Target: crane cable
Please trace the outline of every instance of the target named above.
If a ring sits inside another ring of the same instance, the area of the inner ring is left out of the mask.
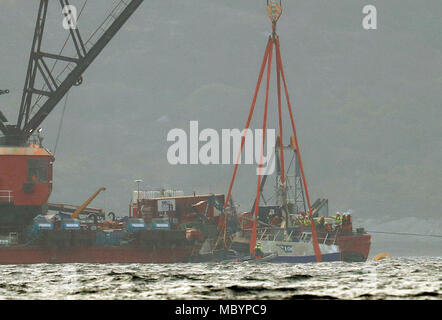
[[[412,236],[416,236],[429,237],[442,238],[442,235],[432,235],[424,234],[410,233],[392,232],[373,231],[368,231],[368,230],[365,232],[370,233],[384,234],[395,235],[399,235]]]
[[[67,103],[69,94],[69,90],[66,94],[66,95],[62,112],[58,129],[57,136],[54,148],[54,150],[53,154],[55,155],[56,150],[57,148],[61,133],[62,125],[63,125],[64,115],[67,107]],[[69,35],[65,41],[65,42],[60,51],[59,55],[61,55],[61,54],[65,48],[71,35],[69,33]],[[88,1],[89,0],[85,0],[82,7],[79,12],[78,19],[79,19]],[[56,65],[58,60],[57,59],[52,67],[51,73],[53,71]]]
[[[53,154],[55,155],[61,133],[65,111],[66,111],[69,92],[67,92],[66,95],[63,109],[58,130]],[[85,0],[82,6],[78,15],[77,21],[79,20],[88,2],[88,0]],[[64,43],[59,53],[59,55],[61,55],[67,44],[71,36],[70,34],[69,34]],[[43,96],[38,96],[37,100],[32,109],[35,107],[42,97]],[[59,60],[56,60],[53,65],[51,71],[52,73],[58,61]],[[121,0],[114,8],[111,13],[112,13],[121,2]],[[97,29],[89,39],[88,42],[92,37],[95,33],[96,33],[98,29]]]
[[[62,112],[58,129],[56,140],[54,148],[53,155],[55,155],[59,140],[61,133],[61,131],[63,123],[64,115],[66,110],[69,93],[68,91],[66,94],[66,95]]]

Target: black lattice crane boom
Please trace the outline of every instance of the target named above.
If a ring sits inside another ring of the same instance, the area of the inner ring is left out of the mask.
[[[50,53],[43,49],[42,42],[45,29],[49,0],[40,0],[38,9],[38,13],[18,118],[16,124],[9,124],[5,116],[0,112],[0,142],[0,232],[22,232],[31,222],[36,215],[43,214],[47,211],[46,206],[52,191],[54,155],[41,145],[41,136],[38,143],[29,137],[35,132],[40,133],[39,127],[60,101],[74,85],[79,85],[82,80],[82,75],[141,4],[144,0],[119,0],[111,13],[87,41],[83,41],[77,24],[68,24],[69,37],[66,43],[70,40],[75,48],[75,53],[71,56],[62,55],[63,50],[58,54]],[[65,19],[72,18],[69,10],[73,10],[69,4],[68,0],[52,0],[59,2]],[[62,67],[62,72],[54,76],[53,72],[57,63]],[[1,90],[0,94],[5,94],[8,90]],[[50,62],[54,63],[50,69]]]
[[[73,57],[64,56],[60,54],[53,54],[42,50],[42,41],[44,33],[49,0],[40,0],[34,35],[23,93],[17,123],[13,125],[6,125],[4,121],[0,121],[0,130],[4,136],[2,144],[14,146],[25,145],[30,137],[48,116],[60,101],[72,87],[82,82],[82,75],[141,4],[145,0],[121,0],[106,20],[111,22],[107,28],[99,27],[103,34],[93,43],[84,42],[78,28],[69,28],[70,36],[76,50],[77,56]],[[67,76],[61,81],[53,75],[46,60],[63,61],[68,63]],[[38,74],[44,81],[45,89],[36,88],[36,78]],[[58,0],[63,9],[70,4],[67,0]],[[90,48],[88,49],[86,44],[90,44]]]

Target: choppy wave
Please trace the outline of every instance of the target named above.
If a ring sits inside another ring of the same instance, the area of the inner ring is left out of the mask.
[[[374,262],[356,263],[337,262],[314,264],[253,264],[243,263],[221,264],[112,264],[108,265],[92,264],[74,264],[54,265],[50,264],[15,266],[0,266],[0,299],[168,299],[442,299],[442,258],[418,257],[420,258],[399,258]]]

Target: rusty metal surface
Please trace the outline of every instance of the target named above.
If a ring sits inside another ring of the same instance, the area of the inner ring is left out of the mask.
[[[27,147],[0,147],[0,156],[17,156],[21,155],[30,156],[54,156],[48,150],[44,148],[37,145],[31,145]]]

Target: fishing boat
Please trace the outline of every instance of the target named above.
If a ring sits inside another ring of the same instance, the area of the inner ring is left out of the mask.
[[[282,214],[283,210],[280,206],[260,206],[257,220],[258,226],[256,230],[256,243],[260,243],[263,248],[265,254],[277,253],[279,257],[274,261],[295,262],[315,262],[315,256],[313,248],[310,220],[303,212],[299,213],[291,205],[288,217],[289,225],[285,226],[285,220]],[[338,214],[334,216],[328,216],[328,199],[318,199],[313,205],[313,221],[316,230],[318,243],[322,257],[322,261],[333,261],[362,262],[367,260],[370,248],[371,236],[362,228],[354,228],[351,214]],[[244,255],[249,253],[253,227],[252,212],[244,212],[239,214],[240,231],[232,235],[231,248]]]
[[[281,3],[276,1],[268,1],[267,11],[272,24],[272,32],[268,40],[251,106],[245,128],[245,132],[249,129],[254,112],[258,94],[265,71],[267,76],[265,92],[264,115],[262,130],[263,136],[256,188],[256,196],[250,211],[236,214],[235,208],[229,205],[238,168],[238,161],[235,165],[225,203],[225,208],[238,218],[241,229],[233,233],[227,232],[227,219],[225,224],[226,229],[219,237],[216,245],[223,244],[244,255],[248,255],[253,258],[258,258],[255,252],[255,246],[259,242],[267,262],[302,263],[328,261],[365,261],[368,256],[371,238],[363,228],[358,228],[354,232],[351,214],[338,214],[328,217],[328,199],[319,199],[312,205],[305,175],[292,108],[281,56],[279,36],[276,31],[277,23],[282,13]],[[267,170],[263,172],[263,158],[267,125],[272,59],[274,51],[276,58],[277,102],[279,134],[269,163],[275,162],[276,166],[275,182],[271,198],[265,193],[265,185],[270,176],[269,168],[273,165],[267,165]],[[283,128],[284,119],[289,119],[292,132],[288,144],[284,145]],[[283,115],[282,104],[282,86],[284,91],[288,115]],[[245,134],[243,134],[240,148],[237,158],[239,160],[244,147]]]

